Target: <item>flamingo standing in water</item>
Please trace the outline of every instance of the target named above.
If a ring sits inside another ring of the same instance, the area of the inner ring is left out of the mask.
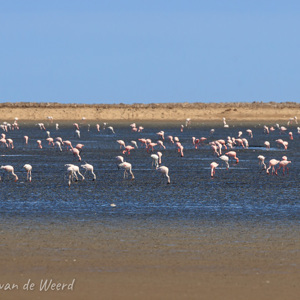
[[[225,155],[223,155],[218,158],[220,159],[225,163],[227,171],[229,168],[229,157]]]
[[[270,142],[269,141],[265,141],[264,144],[266,147],[266,149],[270,149]]]
[[[74,156],[78,158],[79,161],[81,161],[80,151],[76,148],[73,148],[69,150],[73,153]]]
[[[237,158],[236,153],[235,151],[230,151],[224,154],[236,160],[236,163],[239,163],[239,159]]]
[[[262,166],[264,170],[265,168],[266,170],[266,165],[264,161],[265,161],[265,157],[263,155],[259,155],[257,158],[259,159],[259,166]]]
[[[18,181],[18,177],[14,172],[14,167],[10,165],[4,165],[6,166],[1,166],[1,169],[6,170],[4,171],[8,172],[8,176],[9,174],[10,173],[14,176],[15,180],[15,182]]]
[[[170,180],[169,171],[168,167],[164,166],[161,166],[156,169],[156,170],[160,172],[167,177],[168,180],[167,183],[170,184]]]
[[[131,174],[132,178],[133,181],[135,179],[134,175],[132,171],[132,166],[131,164],[127,162],[124,162],[118,165],[120,167],[118,168],[123,168],[124,170],[124,178],[128,177],[128,175],[127,171]]]
[[[42,145],[41,142],[42,144],[41,140],[37,140],[38,148],[42,149]]]
[[[162,153],[161,152],[157,152],[157,154],[152,154],[151,157],[153,159],[152,163],[152,167],[154,165],[157,169],[160,166],[161,162]]]
[[[68,176],[69,180],[68,181],[68,185],[70,186],[72,181],[73,181],[74,176],[77,182],[78,180],[77,172],[81,177],[83,181],[84,180],[85,180],[84,176],[81,174],[78,166],[71,164],[67,164],[65,165],[67,168]]]
[[[122,149],[122,145],[125,149],[126,145],[125,147],[125,142],[122,140],[117,140],[116,142],[120,145],[120,149]]]
[[[215,173],[215,169],[220,165],[215,162],[213,162],[210,164],[211,170],[211,177],[214,177]]]
[[[285,175],[285,169],[287,169],[287,173],[288,175],[288,170],[289,170],[287,166],[287,165],[291,163],[291,161],[286,161],[288,160],[284,159],[283,160],[279,162],[279,165],[277,169],[276,170],[276,175],[277,173],[277,172],[282,166],[283,170],[283,175]]]
[[[128,153],[128,155],[130,155],[130,151],[135,149],[135,147],[128,145],[129,146],[125,146],[125,150],[122,152],[123,154]]]
[[[26,164],[22,167],[27,171],[27,181],[31,182],[32,178],[31,176],[32,166],[30,164]]]
[[[272,176],[274,171],[277,176],[276,170],[275,172],[275,167],[280,161],[275,159],[271,159],[269,162],[269,166],[266,171],[267,174],[271,173],[269,171],[272,167]]]
[[[29,140],[28,136],[24,136],[25,144],[26,145],[28,145],[28,138]]]
[[[84,175],[85,175],[87,171],[90,171],[93,176],[93,181],[96,180],[96,176],[94,172],[94,167],[90,164],[87,163],[83,165],[80,166],[85,169],[85,171]]]

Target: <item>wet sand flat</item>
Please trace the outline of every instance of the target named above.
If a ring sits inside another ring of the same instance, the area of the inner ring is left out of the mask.
[[[252,102],[254,103],[212,103],[208,104],[202,103],[177,103],[155,104],[135,104],[131,105],[119,104],[96,104],[92,105],[80,104],[39,103],[0,103],[0,113],[5,120],[11,120],[17,117],[21,120],[29,120],[33,121],[42,120],[46,120],[49,115],[55,120],[81,120],[84,116],[87,120],[134,121],[139,121],[143,120],[148,121],[156,120],[161,121],[184,121],[187,117],[196,120],[219,120],[225,117],[229,120],[233,121],[260,120],[270,121],[279,120],[286,120],[300,114],[300,104],[295,102],[279,103],[272,102],[268,103]]]
[[[299,248],[300,244],[297,235],[297,225],[292,228],[276,226],[272,229],[260,228],[260,224],[247,224],[236,226],[221,223],[211,228],[205,224],[188,225],[181,228],[168,222],[158,227],[153,223],[133,220],[114,225],[110,223],[94,224],[88,222],[84,224],[49,224],[24,226],[26,222],[12,229],[6,228],[2,230],[2,241],[0,259],[0,273],[1,283],[9,282],[19,284],[19,290],[7,291],[0,291],[1,299],[40,299],[80,299],[86,298],[95,299],[298,299],[300,291]],[[52,279],[56,282],[75,282],[73,291],[39,291],[40,279]],[[29,279],[37,285],[34,291],[22,291],[22,287]]]

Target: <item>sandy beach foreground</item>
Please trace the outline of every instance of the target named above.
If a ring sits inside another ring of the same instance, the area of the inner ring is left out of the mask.
[[[272,102],[266,103],[252,102],[254,103],[213,103],[209,104],[201,103],[177,103],[155,104],[135,104],[131,105],[119,104],[108,105],[100,104],[89,105],[81,104],[38,103],[4,103],[0,104],[0,114],[3,121],[13,120],[16,116],[21,120],[31,121],[46,120],[48,116],[52,116],[54,121],[65,120],[76,121],[81,120],[84,116],[87,120],[130,121],[150,121],[154,120],[165,121],[181,121],[190,118],[194,120],[209,120],[213,121],[222,119],[225,116],[228,120],[237,121],[263,120],[267,121],[282,120],[287,120],[292,117],[300,115],[300,103],[291,102],[281,103],[276,103]]]
[[[46,224],[34,226],[25,222],[12,228],[4,228],[1,233],[2,237],[0,260],[0,277],[2,285],[6,283],[18,285],[18,289],[4,291],[0,290],[1,299],[65,299],[118,299],[279,299],[299,299],[300,290],[299,253],[300,244],[297,238],[297,225],[294,232],[290,227],[274,226],[278,229],[261,229],[259,224],[251,224],[239,226],[220,224],[212,228],[203,224],[178,227],[166,222],[165,226],[156,227],[144,221],[132,220],[122,224],[92,223]],[[54,282],[53,290],[40,290],[41,282],[47,280]],[[24,285],[29,282],[34,284],[31,290],[24,290]],[[66,283],[64,291],[55,289],[57,285]]]

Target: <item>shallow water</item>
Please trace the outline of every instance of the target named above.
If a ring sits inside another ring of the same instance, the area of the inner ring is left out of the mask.
[[[74,137],[74,128],[69,124],[62,124],[57,132],[53,124],[46,127],[54,138],[58,136],[72,141],[73,146],[80,142],[85,145],[82,154],[82,164],[86,162],[92,164],[97,177],[95,182],[88,173],[85,181],[74,182],[69,189],[67,182],[65,163],[81,164],[67,151],[59,152],[46,144],[46,132],[33,125],[20,125],[20,130],[9,131],[6,137],[14,139],[15,149],[0,148],[0,165],[13,165],[20,180],[16,183],[4,173],[0,188],[1,192],[0,213],[2,225],[27,223],[38,224],[52,222],[58,223],[73,222],[77,224],[104,221],[111,225],[134,220],[144,220],[156,227],[169,221],[174,225],[191,224],[214,227],[218,224],[232,226],[245,223],[259,223],[267,227],[277,225],[284,226],[299,225],[300,201],[300,186],[299,182],[300,168],[300,139],[297,135],[295,126],[288,129],[294,133],[294,140],[290,141],[287,135],[281,135],[276,131],[268,135],[263,134],[263,126],[239,124],[230,128],[216,127],[213,137],[209,134],[211,126],[199,124],[180,132],[180,124],[157,124],[146,126],[142,133],[131,132],[129,124],[113,124],[116,134],[110,133],[107,129],[98,133],[93,123],[88,133],[86,124],[81,126],[81,139]],[[174,145],[165,141],[166,150],[162,150],[162,165],[168,166],[172,184],[167,184],[167,179],[151,167],[152,161],[149,154],[141,147],[132,151],[130,155],[124,155],[126,161],[132,163],[135,180],[124,179],[122,170],[117,169],[115,157],[122,154],[115,140],[122,139],[128,145],[132,139],[147,138],[157,141],[156,131],[165,130],[165,138],[169,135],[178,136],[184,148],[184,157],[179,156]],[[208,145],[196,150],[192,143],[192,137],[207,137],[209,141],[222,138],[226,140],[228,136],[237,136],[238,131],[243,131],[243,136],[249,140],[249,149],[235,148],[241,163],[230,162],[230,169],[226,170],[222,163],[212,152]],[[265,155],[266,163],[273,158],[280,160],[284,154],[292,161],[289,174],[284,176],[281,169],[278,176],[268,175],[258,167],[257,155]],[[27,163],[33,166],[31,183],[26,182],[26,173],[22,166]],[[277,147],[275,140],[279,138],[289,141],[288,151]],[[216,178],[210,178],[210,164],[213,160],[221,164],[216,170]],[[262,146],[265,140],[271,141],[271,149],[267,150]],[[24,146],[23,135],[29,135],[29,146]],[[36,139],[42,139],[43,149],[37,149]],[[246,133],[247,128],[252,129],[254,137],[250,139]],[[110,207],[113,202],[117,207]]]

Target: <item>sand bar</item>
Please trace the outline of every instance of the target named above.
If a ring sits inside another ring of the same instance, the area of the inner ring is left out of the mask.
[[[52,117],[54,121],[64,120],[71,121],[80,120],[84,117],[90,121],[106,120],[113,121],[150,121],[154,120],[161,121],[181,121],[190,118],[195,121],[214,121],[222,119],[224,116],[227,120],[236,121],[253,121],[257,120],[274,121],[280,121],[287,120],[292,117],[300,115],[300,103],[292,102],[275,103],[275,102],[264,103],[260,102],[246,103],[176,103],[154,104],[134,104],[130,105],[120,104],[95,104],[91,105],[83,104],[38,103],[24,102],[18,103],[0,103],[0,121],[7,121],[12,120],[18,116],[19,120],[30,121],[47,120],[48,115]]]

